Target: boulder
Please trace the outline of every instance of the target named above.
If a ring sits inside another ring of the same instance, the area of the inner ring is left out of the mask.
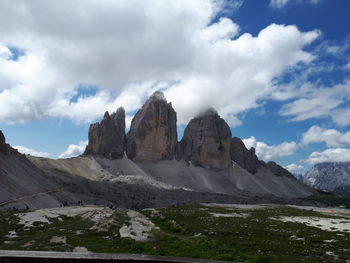
[[[231,159],[237,163],[240,166],[249,172],[253,174],[257,172],[260,162],[257,157],[255,153],[255,149],[253,146],[249,151],[245,146],[245,145],[241,139],[237,137],[233,137],[232,139],[231,137],[230,153]]]
[[[0,151],[1,153],[6,155],[8,152],[8,146],[7,146],[5,137],[1,130],[0,131]]]
[[[231,164],[230,151],[230,144],[231,132],[228,125],[217,113],[214,109],[209,109],[199,116],[191,120],[185,130],[184,135],[180,143],[180,147],[185,160],[190,161],[193,165],[213,169],[224,169],[229,168]]]
[[[84,154],[89,155],[97,155],[113,159],[118,159],[123,158],[126,144],[125,139],[125,112],[123,108],[119,108],[116,112],[110,115],[106,112],[103,119],[100,123],[97,123],[90,125],[88,139],[88,144]]]
[[[177,116],[171,104],[167,102],[162,92],[156,91],[135,115],[132,121],[130,129],[127,136],[127,154],[130,159],[141,162],[146,161],[154,161],[173,159],[175,156],[177,141],[177,129],[176,124],[177,120]]]

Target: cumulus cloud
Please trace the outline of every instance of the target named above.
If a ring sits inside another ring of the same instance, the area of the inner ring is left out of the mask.
[[[285,6],[289,1],[290,0],[270,0],[270,6],[274,8],[281,8]]]
[[[59,158],[68,158],[77,156],[82,154],[84,151],[88,142],[89,141],[82,141],[77,144],[78,145],[74,144],[70,144],[67,148],[63,153],[59,155]]]
[[[298,148],[297,144],[294,142],[284,142],[280,144],[276,145],[267,145],[267,144],[263,142],[257,141],[255,137],[251,137],[242,140],[247,148],[249,149],[253,146],[256,150],[256,153],[259,159],[266,161],[276,160],[277,159],[285,156],[289,156],[295,153]]]
[[[345,107],[340,107],[350,100],[350,81],[346,81],[345,83],[336,85],[332,87],[322,87],[318,88],[312,87],[307,87],[300,91],[299,97],[291,102],[284,105],[283,106],[279,113],[283,116],[291,117],[290,121],[302,121],[313,118],[321,118],[330,117],[336,124],[344,126],[350,124],[350,108]]]
[[[49,157],[50,155],[49,153],[45,152],[38,151],[22,146],[13,146],[13,148],[17,149],[20,153],[24,154],[29,155],[40,157]]]
[[[311,164],[315,164],[325,162],[346,162],[350,161],[350,149],[344,148],[334,148],[332,149],[327,149],[321,152],[313,152],[306,161],[307,162]]]
[[[281,8],[285,7],[285,6],[294,1],[288,0],[270,0],[270,6],[273,8]],[[297,0],[293,2],[296,3],[298,3],[305,2],[313,4],[317,4],[321,2],[323,0]]]
[[[3,59],[9,59],[11,56],[11,52],[8,47],[0,45],[0,58]]]
[[[317,126],[319,125],[315,125],[311,127],[310,126],[309,130],[302,134],[302,138],[301,142],[304,144],[319,143],[324,142],[329,147],[338,147],[343,146],[350,145],[350,131],[346,132],[347,133],[342,133],[335,129],[327,129]]]
[[[69,118],[77,122],[90,122],[100,116],[106,110],[114,111],[118,106],[124,106],[129,117],[155,89],[161,89],[177,111],[179,123],[184,125],[192,117],[210,105],[216,108],[223,117],[229,120],[232,126],[240,123],[236,116],[240,112],[254,108],[273,91],[278,93],[278,88],[272,84],[274,79],[297,64],[307,64],[314,59],[313,55],[303,49],[320,35],[318,31],[301,32],[296,26],[270,24],[256,36],[242,32],[238,25],[228,18],[222,18],[213,24],[212,19],[224,11],[223,8],[239,8],[242,1],[185,0],[171,1],[154,0],[136,1],[93,0],[61,1],[50,4],[46,1],[38,0],[29,1],[19,0],[17,1],[4,1],[0,10],[0,54],[0,122],[20,122],[51,117],[58,118]],[[17,61],[9,60],[8,46],[15,46],[26,52]],[[95,94],[81,95],[77,88],[82,85],[93,85],[98,87]]]
[[[294,174],[298,174],[298,173],[300,174],[305,172],[305,167],[301,165],[298,165],[294,163],[290,164],[283,167],[288,170],[290,172]]]
[[[350,63],[349,61],[346,65],[345,64],[343,68],[348,71],[350,71]]]

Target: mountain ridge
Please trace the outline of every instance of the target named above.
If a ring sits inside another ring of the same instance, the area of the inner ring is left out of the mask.
[[[350,162],[324,162],[315,165],[308,171],[302,176],[303,182],[308,185],[316,188],[322,190],[330,191],[342,194],[343,193],[350,194]]]
[[[135,115],[128,133],[125,133],[125,110],[121,108],[110,115],[107,111],[100,122],[91,125],[89,131],[89,142],[83,155],[66,159],[54,159],[24,156],[6,144],[4,135],[0,133],[0,161],[11,165],[1,165],[0,174],[0,192],[6,193],[7,189],[17,189],[8,194],[0,196],[0,209],[1,202],[22,207],[39,208],[81,203],[131,207],[150,207],[163,206],[185,202],[254,202],[265,200],[303,198],[316,193],[313,189],[299,182],[286,170],[274,162],[265,163],[257,158],[254,148],[248,150],[240,138],[232,137],[230,128],[214,109],[210,109],[190,121],[180,142],[177,141],[176,112],[161,92],[155,92]],[[14,155],[8,155],[8,151]]]

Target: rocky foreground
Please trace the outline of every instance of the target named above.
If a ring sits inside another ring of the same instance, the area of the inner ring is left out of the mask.
[[[211,204],[207,203],[164,208],[136,210],[114,209],[97,206],[81,206],[46,209],[17,213],[0,212],[0,250],[72,251],[83,253],[93,252],[114,253],[131,253],[183,257],[214,259],[244,262],[347,262],[350,257],[350,210],[342,208],[325,208],[273,205],[259,205]]]

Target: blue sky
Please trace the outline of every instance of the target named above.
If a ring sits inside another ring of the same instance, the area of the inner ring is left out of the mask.
[[[350,22],[350,2],[345,0],[312,0],[178,1],[174,3],[152,0],[135,3],[132,2],[64,0],[49,6],[42,1],[3,1],[0,14],[0,129],[4,132],[9,143],[24,152],[55,158],[73,156],[82,152],[87,138],[89,123],[100,120],[105,110],[113,111],[120,106],[125,106],[128,124],[132,116],[150,94],[159,89],[163,91],[178,113],[179,130],[180,136],[187,122],[206,107],[214,106],[231,127],[233,135],[242,138],[248,147],[255,146],[259,157],[267,161],[274,160],[287,167],[293,172],[302,172],[313,164],[324,161],[350,161],[350,36],[348,26]]]

